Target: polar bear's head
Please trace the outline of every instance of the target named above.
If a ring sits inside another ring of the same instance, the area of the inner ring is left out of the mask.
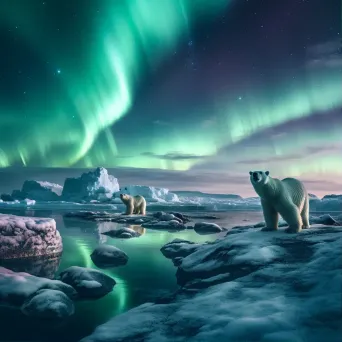
[[[249,172],[250,176],[250,180],[253,185],[258,185],[260,186],[268,183],[269,177],[269,171],[251,171]]]
[[[130,200],[131,196],[127,194],[121,193],[120,195],[120,199],[121,199],[123,203],[124,201],[124,203]]]

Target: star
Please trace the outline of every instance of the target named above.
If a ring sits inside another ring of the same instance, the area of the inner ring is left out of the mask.
[[[57,73],[60,74],[61,72],[61,70],[59,69],[57,69]]]

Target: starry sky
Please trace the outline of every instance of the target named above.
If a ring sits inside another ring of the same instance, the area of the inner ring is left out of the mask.
[[[274,177],[296,176],[304,181],[310,191],[320,195],[342,191],[342,73],[341,6],[340,0],[105,0],[93,0],[84,5],[84,0],[2,0],[0,11],[0,183],[0,192],[9,191],[9,187],[20,187],[23,179],[38,179],[63,183],[65,177],[79,175],[86,168],[104,166],[123,183],[163,186],[175,190],[198,190],[217,193],[238,193],[245,196],[254,195],[247,173],[251,170],[269,170]]]

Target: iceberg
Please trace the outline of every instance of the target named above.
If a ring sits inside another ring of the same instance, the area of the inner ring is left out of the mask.
[[[117,178],[111,175],[109,175],[107,170],[102,167],[98,167],[95,171],[91,171],[83,174],[78,178],[67,178],[65,181],[62,193],[63,200],[77,202],[96,200],[101,202],[108,201],[112,198],[113,194],[114,193],[119,191],[119,184]]]
[[[41,201],[56,201],[60,200],[61,195],[63,187],[61,185],[47,182],[46,181],[26,180],[23,185],[21,190],[14,190],[11,197],[15,200],[20,200],[29,199]]]
[[[179,198],[176,194],[169,191],[169,189],[150,186],[138,185],[128,185],[120,188],[118,192],[114,194],[114,198],[119,198],[119,193],[124,193],[128,194],[132,196],[140,195],[144,197],[148,202],[179,202]]]

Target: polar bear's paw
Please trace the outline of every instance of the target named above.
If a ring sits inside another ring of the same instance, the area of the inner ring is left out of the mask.
[[[260,230],[264,232],[275,231],[277,230],[277,227],[264,227]]]
[[[298,226],[289,226],[289,227],[285,229],[285,232],[290,234],[294,234],[300,232],[301,230],[302,229]]]

